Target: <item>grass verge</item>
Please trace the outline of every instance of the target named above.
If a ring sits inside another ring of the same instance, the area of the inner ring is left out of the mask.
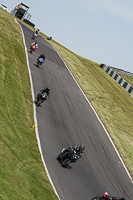
[[[35,200],[43,200],[41,199],[53,200],[57,199],[57,198],[50,184],[44,169],[41,159],[37,144],[36,137],[34,130],[31,130],[30,128],[34,122],[33,119],[33,109],[32,102],[30,85],[24,50],[20,28],[14,21],[13,16],[1,9],[0,10],[0,42],[1,46],[0,51],[0,93],[1,91],[0,100],[0,127],[1,131],[0,138],[1,143],[0,154],[1,160],[0,177],[1,175],[0,182],[1,187],[0,196],[0,200],[25,200]]]

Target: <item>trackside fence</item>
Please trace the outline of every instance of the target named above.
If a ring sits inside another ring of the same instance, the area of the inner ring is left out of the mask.
[[[133,98],[133,87],[127,82],[116,73],[111,67],[104,64],[101,64],[100,67],[105,71],[119,84],[128,92],[130,93]]]

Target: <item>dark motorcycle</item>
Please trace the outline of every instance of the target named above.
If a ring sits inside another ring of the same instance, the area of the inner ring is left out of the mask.
[[[40,106],[40,104],[44,102],[46,100],[47,100],[48,95],[47,95],[46,91],[45,93],[41,94],[43,93],[39,93],[36,98],[36,105],[39,106]]]
[[[57,159],[60,163],[62,167],[66,167],[70,165],[68,164],[75,162],[81,157],[76,150],[72,150],[74,151],[66,151],[63,153],[62,151],[57,157]]]
[[[41,58],[39,58],[36,63],[37,63],[37,67],[38,67],[44,63],[44,60]]]
[[[38,34],[35,32],[34,31],[32,37],[34,40],[37,36],[38,38]]]

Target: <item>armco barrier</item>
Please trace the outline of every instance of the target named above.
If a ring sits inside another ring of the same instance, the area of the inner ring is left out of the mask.
[[[112,68],[113,67],[108,66],[104,64],[101,64],[100,67],[105,71],[118,83],[127,91],[131,94],[132,98],[133,96],[133,87],[127,82],[122,78],[115,72],[114,71]],[[132,77],[132,73],[130,73],[131,78]],[[115,67],[114,69],[116,69]]]
[[[111,68],[111,69],[121,74],[126,76],[133,77],[133,73],[125,71],[124,70],[112,67]]]

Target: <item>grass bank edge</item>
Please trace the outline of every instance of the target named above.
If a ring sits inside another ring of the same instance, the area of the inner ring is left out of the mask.
[[[33,105],[31,95],[31,91],[28,72],[27,67],[25,55],[20,27],[15,23],[12,15],[10,16],[4,11],[0,9],[0,18],[1,34],[0,41],[2,44],[0,60],[1,59],[0,65],[1,71],[0,75],[1,91],[0,116],[1,138],[1,181],[1,193],[0,195],[2,199],[35,199],[57,199],[53,189],[50,184],[43,165],[37,143],[36,138],[35,131],[30,129],[34,122],[33,117]]]

